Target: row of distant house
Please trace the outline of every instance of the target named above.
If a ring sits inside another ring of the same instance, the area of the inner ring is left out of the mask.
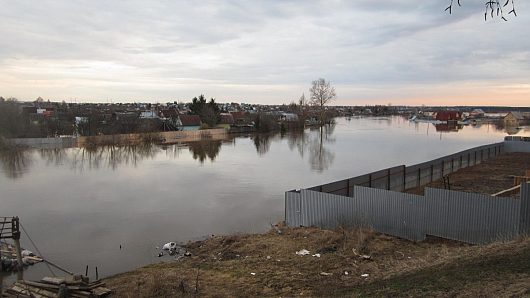
[[[437,111],[429,114],[425,116],[429,116],[436,120],[443,121],[459,121],[467,119],[479,119],[485,117],[486,115],[482,109],[475,109],[468,113],[464,113],[459,111],[451,110]],[[511,111],[502,115],[494,115],[501,118],[502,118],[505,126],[515,127],[524,125],[528,125],[530,122],[530,112],[525,112]]]

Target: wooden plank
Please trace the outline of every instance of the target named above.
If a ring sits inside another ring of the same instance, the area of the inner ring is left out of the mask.
[[[103,297],[113,292],[110,289],[102,287],[99,287],[93,290],[93,294],[97,296],[98,297]]]
[[[24,291],[23,293],[24,289],[17,288],[17,289],[10,288],[6,290],[6,292],[18,298],[31,298],[31,296],[25,292]]]
[[[45,277],[41,279],[42,282],[50,284],[59,285],[66,282],[67,281],[63,278],[49,277]]]
[[[87,297],[91,296],[92,292],[88,291],[72,291],[72,294],[74,294],[81,297]]]
[[[106,284],[103,282],[95,282],[91,284],[88,287],[88,288],[93,289],[99,287],[105,287]]]
[[[89,291],[98,287],[104,287],[105,285],[105,283],[101,282],[94,282],[96,283],[88,284],[83,284],[78,286],[72,285],[68,285],[68,288],[73,290],[88,291]]]
[[[39,282],[31,281],[20,281],[20,283],[21,283],[35,287],[47,289],[59,290],[59,286],[57,285],[48,284]]]
[[[43,260],[44,259],[34,256],[28,256],[24,257],[24,258],[34,261],[38,262],[42,262]]]
[[[19,286],[29,291],[30,295],[34,295],[37,294],[47,298],[54,298],[57,296],[55,291],[48,291],[48,290],[36,287],[26,285],[18,283],[15,283]]]
[[[15,293],[13,294],[18,294],[27,295],[27,297],[42,298],[50,298],[36,293],[31,292],[24,288],[16,285],[15,285],[10,289],[7,290],[9,291],[11,290]]]
[[[499,193],[492,194],[492,196],[498,196],[505,193],[508,193],[517,189],[521,187],[520,183],[519,185],[517,185],[511,188],[498,192]]]

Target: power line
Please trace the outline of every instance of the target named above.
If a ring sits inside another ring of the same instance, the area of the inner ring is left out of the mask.
[[[20,227],[21,227],[24,233],[30,241],[33,246],[38,253],[41,258],[44,259],[45,259],[44,255],[42,254],[32,239],[27,232],[22,224],[23,223],[20,223]],[[49,264],[46,261],[44,262],[53,276],[56,277],[56,275],[51,268]]]

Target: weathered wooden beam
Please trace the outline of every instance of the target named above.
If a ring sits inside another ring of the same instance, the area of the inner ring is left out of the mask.
[[[500,192],[493,194],[491,195],[493,196],[497,196],[501,195],[505,193],[508,193],[515,190],[519,189],[521,187],[520,183],[519,185],[517,185],[508,189],[500,191]]]

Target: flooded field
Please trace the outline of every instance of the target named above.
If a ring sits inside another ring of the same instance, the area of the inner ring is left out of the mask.
[[[93,276],[93,268],[98,267],[100,277],[122,272],[142,265],[169,259],[157,257],[159,246],[170,241],[183,242],[216,234],[242,233],[264,231],[284,217],[284,191],[323,183],[354,176],[391,166],[417,163],[476,146],[502,141],[507,132],[492,125],[456,127],[435,126],[429,123],[413,123],[398,117],[384,118],[338,118],[336,124],[322,132],[308,129],[303,132],[279,134],[232,135],[222,140],[199,141],[166,146],[147,145],[129,146],[109,146],[44,150],[34,149],[0,154],[0,216],[19,216],[22,224],[45,257],[75,272],[84,272],[87,264]],[[25,275],[30,278],[50,274],[49,269],[42,263],[32,267]],[[22,234],[22,246],[34,251],[27,237]],[[530,135],[529,130],[519,130],[516,135]]]

